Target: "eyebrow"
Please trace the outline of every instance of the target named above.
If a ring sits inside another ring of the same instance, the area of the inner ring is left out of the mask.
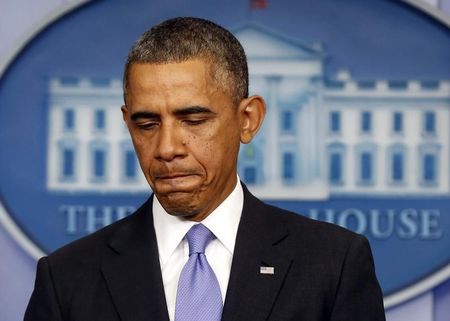
[[[196,114],[215,114],[210,108],[201,106],[190,106],[192,107],[188,107],[177,109],[174,111],[174,115],[179,116],[186,116]]]
[[[149,119],[153,118],[157,118],[160,116],[156,113],[145,111],[140,111],[142,112],[138,112],[132,113],[131,118],[131,120],[135,121],[142,118]]]
[[[192,106],[188,107],[185,107],[177,109],[172,113],[176,116],[185,116],[197,114],[216,114],[210,108],[201,106]],[[144,118],[145,119],[153,119],[158,118],[161,116],[157,113],[156,113],[148,111],[142,111],[138,112],[132,113],[131,118],[134,121]]]

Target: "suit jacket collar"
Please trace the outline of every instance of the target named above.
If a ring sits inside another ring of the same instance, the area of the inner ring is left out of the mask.
[[[156,237],[153,224],[152,207],[152,196],[148,201],[121,225],[113,235],[103,258],[101,268],[113,301],[122,321],[130,321],[169,320],[165,298],[158,253]]]
[[[292,263],[292,256],[287,248],[288,230],[283,218],[274,208],[263,203],[253,196],[244,185],[244,208],[239,226],[235,249],[222,320],[226,321],[253,320],[251,321],[266,320],[269,316],[278,293],[286,277]],[[274,274],[261,274],[260,267],[274,267]]]
[[[223,313],[222,321],[266,320],[269,316],[278,293],[292,264],[292,257],[286,245],[289,233],[286,225],[273,208],[261,202],[250,193],[244,184],[244,208],[238,230],[231,271]],[[121,225],[112,236],[102,260],[101,268],[111,296],[122,321],[154,320],[163,321],[169,320],[165,298],[158,253],[156,237],[153,225],[152,206],[152,196],[148,201]],[[260,273],[260,267],[274,267],[274,275]]]

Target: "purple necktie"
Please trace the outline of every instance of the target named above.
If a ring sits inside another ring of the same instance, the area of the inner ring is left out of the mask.
[[[189,246],[189,258],[182,270],[178,284],[175,312],[175,321],[220,321],[221,319],[223,306],[219,284],[215,274],[208,262],[205,255],[205,249],[208,243],[216,237],[203,224],[196,224],[186,234]]]

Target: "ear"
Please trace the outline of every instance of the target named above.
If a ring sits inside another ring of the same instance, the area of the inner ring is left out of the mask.
[[[127,107],[125,106],[127,105],[122,105],[121,108],[123,119],[126,124],[128,124],[128,117],[129,111]]]
[[[260,128],[263,122],[266,111],[266,105],[264,100],[261,96],[255,95],[242,100],[238,107],[239,111],[240,123],[240,138],[241,142],[245,144],[250,143],[253,138],[256,134]]]

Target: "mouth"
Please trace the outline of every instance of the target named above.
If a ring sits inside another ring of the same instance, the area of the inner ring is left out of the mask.
[[[161,195],[168,194],[179,193],[190,193],[197,188],[200,183],[200,176],[194,173],[176,172],[178,173],[166,173],[155,176],[154,184],[154,192]]]
[[[166,173],[155,176],[155,183],[160,186],[166,186],[166,187],[170,186],[175,189],[189,186],[193,184],[197,181],[199,177],[196,173],[186,172],[175,172],[173,173]]]
[[[172,174],[167,174],[156,176],[156,180],[173,180],[185,178],[191,176],[195,175],[191,173],[170,173]]]

